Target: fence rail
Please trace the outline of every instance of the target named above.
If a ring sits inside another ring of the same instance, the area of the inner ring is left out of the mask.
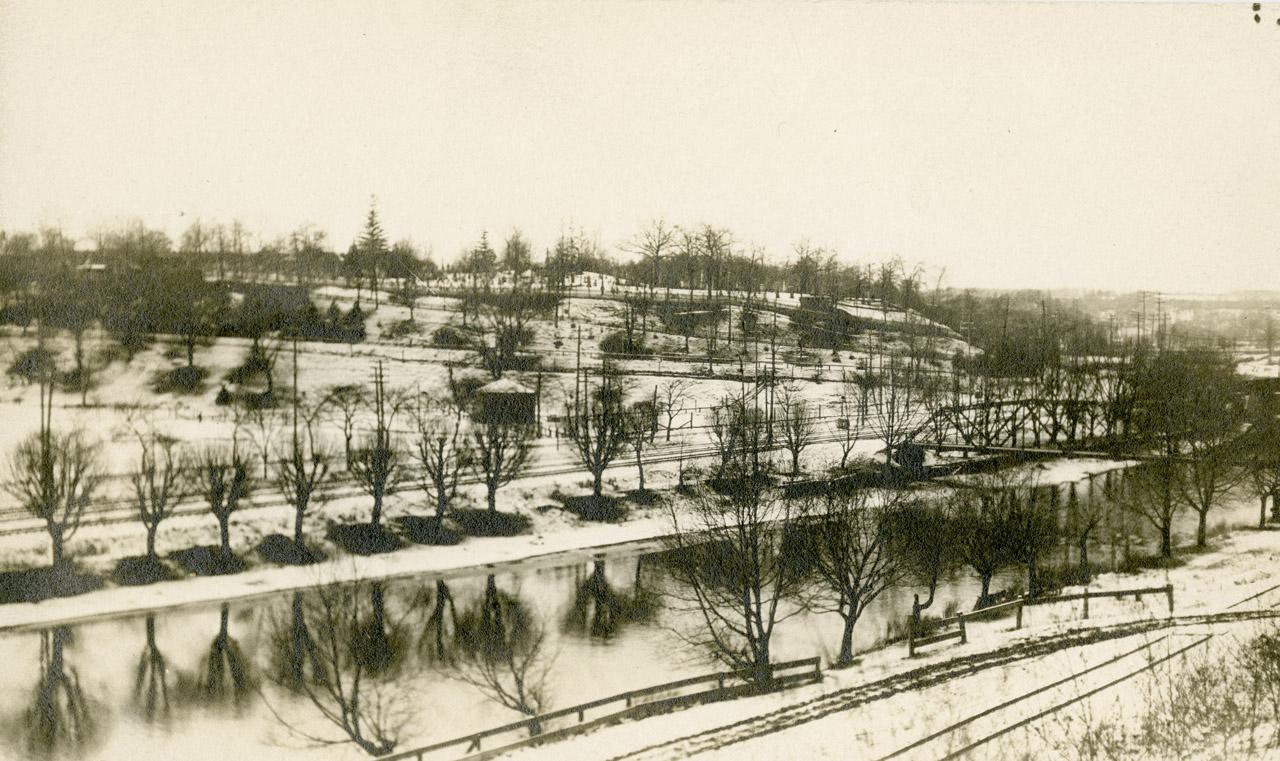
[[[648,712],[656,712],[684,705],[730,697],[754,686],[749,683],[734,685],[725,683],[735,680],[745,681],[753,674],[750,668],[696,676],[630,691],[541,714],[497,727],[406,751],[380,757],[377,761],[423,760],[427,754],[465,744],[465,758],[478,761],[523,746],[568,736],[600,724]],[[820,657],[815,657],[773,664],[770,687],[777,689],[821,678]],[[527,737],[487,750],[480,748],[485,739],[521,730],[529,731]],[[648,701],[641,700],[653,695],[702,684],[715,684],[706,690]],[[623,704],[621,709],[586,721],[585,712],[612,704]],[[578,723],[548,731],[538,731],[552,721],[575,715]]]
[[[938,626],[942,628],[955,624],[956,629],[926,636],[916,636],[914,622],[908,628],[908,657],[914,657],[917,649],[924,646],[958,638],[962,644],[967,643],[966,622],[996,615],[1014,609],[1016,616],[1015,629],[1020,629],[1023,621],[1023,607],[1083,600],[1083,619],[1089,619],[1089,599],[1134,597],[1138,601],[1144,595],[1160,594],[1166,597],[1170,617],[1174,609],[1174,598],[1172,584],[1161,586],[1105,591],[1090,591],[1087,587],[1080,593],[1039,597],[1023,597],[939,620]]]
[[[1090,591],[1087,587],[1080,593],[1075,593],[1067,595],[1059,595],[1025,600],[1025,604],[1036,605],[1083,600],[1083,618],[1089,619],[1089,599],[1108,598],[1119,598],[1132,596],[1139,601],[1143,595],[1156,594],[1166,595],[1169,613],[1171,616],[1174,609],[1174,601],[1173,588],[1171,583],[1163,586],[1107,591]]]

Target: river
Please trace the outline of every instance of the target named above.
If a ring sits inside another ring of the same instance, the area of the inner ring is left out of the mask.
[[[126,616],[49,630],[0,634],[2,758],[62,757],[126,761],[145,759],[368,758],[371,753],[420,746],[523,718],[516,705],[546,710],[718,669],[678,634],[698,625],[696,612],[679,607],[667,593],[676,582],[666,569],[672,557],[649,542],[613,548],[605,555],[508,570],[324,588],[262,600]],[[842,625],[837,615],[799,612],[779,624],[773,647],[774,658],[833,657]],[[914,588],[890,588],[867,611],[856,629],[856,648],[874,647],[909,609]],[[931,613],[970,608],[980,589],[975,575],[962,568],[943,584]],[[1213,524],[1247,524],[1256,520],[1256,506],[1243,496],[1214,516]],[[1106,540],[1118,523],[1101,531],[1090,553],[1095,564],[1108,566],[1114,554]],[[1077,499],[1101,499],[1100,477],[1076,483]],[[1021,583],[1023,572],[1012,568],[996,578],[993,589]],[[1194,528],[1193,514],[1184,512],[1177,528],[1184,537]],[[500,653],[509,667],[497,673],[483,665]],[[1048,560],[1075,562],[1066,542]],[[1135,523],[1132,527],[1151,547],[1151,531]]]

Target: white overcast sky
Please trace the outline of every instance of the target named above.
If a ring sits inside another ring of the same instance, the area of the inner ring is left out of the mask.
[[[55,223],[76,236],[134,216],[177,236],[191,219],[241,220],[267,238],[312,222],[345,249],[375,194],[388,236],[412,239],[448,259],[486,228],[497,239],[519,226],[542,251],[566,227],[579,227],[613,248],[650,218],[728,226],[741,246],[760,245],[781,261],[801,236],[855,261],[900,254],[963,286],[1157,288],[1182,291],[1280,287],[1280,5],[1266,4],[1259,25],[1247,5],[746,2],[405,2],[0,2],[0,229],[27,229]]]

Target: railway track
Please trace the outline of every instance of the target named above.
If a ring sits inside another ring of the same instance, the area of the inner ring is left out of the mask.
[[[1143,634],[1158,635],[1140,645],[1085,670],[1035,688],[1012,699],[965,718],[882,757],[879,761],[902,758],[958,758],[1009,732],[1085,698],[1140,675],[1154,665],[1205,644],[1213,635],[1198,636],[1190,643],[1153,658],[1148,657],[1157,643],[1168,642],[1177,628],[1280,618],[1274,605],[1258,610],[1234,610],[1253,600],[1280,589],[1280,584],[1239,601],[1220,613],[1187,615],[1071,630],[1019,642],[1008,646],[931,664],[871,682],[841,689],[760,715],[614,756],[610,761],[674,761],[782,731],[892,697],[906,691],[926,689],[957,679],[1078,648]],[[1046,710],[1027,712],[1031,698],[1061,697]],[[975,728],[983,733],[957,749],[954,738],[962,733],[972,738]],[[1081,681],[1087,678],[1089,683],[1082,688]]]
[[[94,510],[82,519],[81,526],[108,525],[138,521],[133,501],[126,497],[116,497],[98,501]],[[6,536],[44,532],[44,524],[30,518],[19,506],[0,510],[0,525],[26,522],[25,525],[10,525],[0,529],[0,536]],[[663,448],[658,455],[645,459],[646,467],[685,460],[700,460],[719,455],[715,446],[704,446],[694,449]],[[520,480],[567,475],[585,475],[584,467],[578,461],[566,459],[532,468],[523,475]],[[324,491],[315,498],[315,503],[362,496],[366,493],[348,477]],[[282,497],[273,497],[249,501],[236,512],[284,507],[289,505]],[[208,509],[196,499],[176,507],[169,517],[204,515]],[[844,439],[843,434],[829,434],[813,438],[812,444],[830,443]],[[634,467],[634,458],[621,457],[609,466],[608,470]],[[417,484],[398,490],[397,494],[423,494],[422,490]],[[479,477],[469,476],[460,481],[461,485],[478,485],[484,483]],[[774,445],[769,451],[782,451],[782,445]]]

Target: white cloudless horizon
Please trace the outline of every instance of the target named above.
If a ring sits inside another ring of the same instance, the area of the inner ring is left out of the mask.
[[[0,230],[29,230],[51,223],[78,237],[134,217],[177,238],[192,220],[241,221],[266,240],[312,223],[341,251],[358,235],[372,195],[389,239],[407,238],[448,261],[486,230],[495,243],[519,227],[541,253],[565,229],[580,228],[613,251],[650,219],[728,227],[740,249],[759,246],[780,263],[802,237],[853,262],[901,255],[955,286],[1223,291],[1280,288],[1280,13],[1264,3],[1260,25],[1247,4],[692,2],[359,3],[317,2],[205,2],[0,3]]]

